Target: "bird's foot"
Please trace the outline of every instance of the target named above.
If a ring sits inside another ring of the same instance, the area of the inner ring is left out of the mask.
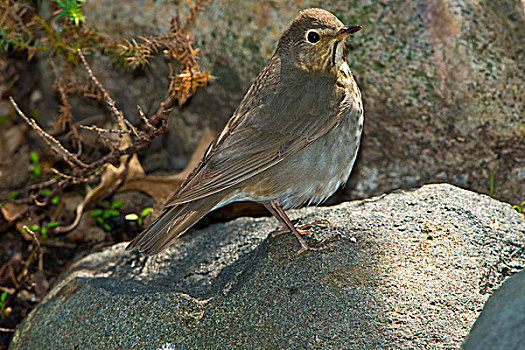
[[[301,246],[302,247],[290,256],[281,258],[281,260],[286,258],[291,260],[294,259],[304,252],[309,250],[318,251],[332,248],[336,248],[330,244],[333,241],[342,237],[338,234],[336,234],[322,241],[315,245],[311,245],[306,242],[305,238],[298,233],[294,232],[295,235]],[[310,231],[300,231],[303,233],[312,232]]]
[[[307,229],[313,226],[318,225],[330,225],[330,222],[326,219],[319,219],[314,221],[296,226],[295,227],[299,233],[309,233],[313,231],[307,230]],[[283,230],[276,231],[271,233],[270,236],[273,238],[278,236],[284,233],[291,232],[291,231],[287,229],[283,229]]]

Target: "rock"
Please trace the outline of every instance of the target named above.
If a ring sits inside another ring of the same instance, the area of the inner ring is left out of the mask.
[[[273,52],[279,36],[301,9],[323,5],[346,23],[363,25],[364,29],[349,39],[348,60],[362,90],[366,117],[362,146],[353,175],[342,198],[364,198],[402,187],[414,187],[433,182],[448,182],[483,193],[489,193],[489,179],[492,173],[495,180],[494,195],[499,199],[515,204],[523,202],[524,183],[517,174],[525,173],[525,123],[523,106],[525,93],[525,11],[521,0],[471,0],[351,1],[324,3],[312,0],[298,0],[283,2],[247,0],[234,1],[214,0],[198,15],[193,27],[196,47],[200,48],[201,63],[216,78],[208,88],[201,89],[182,111],[172,113],[168,140],[164,141],[172,166],[183,168],[198,140],[200,131],[205,125],[220,130],[236,108],[246,90]],[[186,1],[144,0],[133,2],[94,0],[82,4],[87,23],[114,38],[123,37],[129,38],[169,30],[169,17],[188,8]],[[167,68],[159,59],[141,72],[126,72],[110,64],[108,57],[91,58],[94,69],[129,116],[136,116],[137,102],[149,111],[163,98],[167,82]],[[44,80],[49,69],[42,67]],[[50,86],[53,81],[43,81],[43,85]]]
[[[477,350],[508,349],[523,349],[525,345],[525,270],[506,280],[487,301],[479,317],[472,328],[468,337],[461,348],[467,350],[473,349]]]
[[[392,348],[401,349],[433,349],[458,348],[474,322],[489,294],[510,274],[524,267],[525,217],[505,204],[485,196],[447,185],[428,185],[414,191],[396,193],[361,201],[348,202],[332,207],[308,208],[289,212],[302,222],[322,217],[330,220],[330,226],[314,228],[317,241],[338,233],[342,237],[333,242],[333,249],[305,253],[293,260],[282,259],[299,247],[291,233],[267,238],[278,226],[273,218],[241,218],[231,222],[191,231],[166,252],[149,259],[135,253],[126,252],[123,244],[91,252],[77,259],[62,276],[42,303],[38,305],[16,330],[10,349],[39,348],[68,349],[72,348],[93,349],[215,349],[238,348],[271,349],[277,348],[354,349]]]

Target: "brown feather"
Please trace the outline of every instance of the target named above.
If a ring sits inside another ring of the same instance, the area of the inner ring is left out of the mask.
[[[190,228],[199,220],[219,203],[224,198],[221,196],[210,196],[200,200],[191,202],[176,206],[172,206],[165,208],[162,214],[144,231],[129,244],[126,249],[129,250],[137,249],[142,252],[149,255],[158,253],[167,247]]]
[[[340,115],[337,108],[343,98],[343,94],[334,94],[335,77],[325,74],[304,74],[295,67],[281,67],[280,59],[274,57],[253,84],[230,121],[207,152],[197,171],[193,173],[181,190],[168,201],[167,205],[177,205],[206,197],[224,190],[250,178],[275,165],[284,159],[295,154],[335,127],[340,121]],[[281,81],[267,80],[267,72],[280,70]],[[259,94],[260,88],[267,92],[263,95]],[[253,94],[258,94],[256,102]]]

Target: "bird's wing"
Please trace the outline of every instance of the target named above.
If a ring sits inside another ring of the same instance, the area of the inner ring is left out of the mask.
[[[269,168],[304,148],[337,125],[341,117],[338,108],[344,97],[343,91],[334,91],[336,80],[325,76],[320,76],[313,79],[309,76],[301,76],[290,82],[279,81],[279,75],[281,68],[279,60],[274,57],[252,85],[238,108],[222,132],[210,146],[203,159],[179,191],[165,204],[169,206],[176,205],[199,199],[229,188]]]

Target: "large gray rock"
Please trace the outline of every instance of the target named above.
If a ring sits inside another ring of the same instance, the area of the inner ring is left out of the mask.
[[[334,249],[305,253],[293,260],[282,259],[299,247],[290,233],[268,239],[267,234],[277,228],[276,220],[269,218],[242,218],[229,223],[213,225],[185,235],[167,252],[150,259],[124,251],[124,244],[92,252],[74,262],[42,303],[38,305],[17,329],[10,349],[231,349],[375,349],[445,349],[458,348],[474,322],[488,295],[510,273],[521,268],[525,262],[521,250],[525,242],[525,217],[507,205],[485,196],[447,185],[429,185],[415,191],[394,193],[381,197],[346,203],[333,207],[310,208],[289,212],[303,222],[323,217],[330,220],[331,225],[316,228],[315,238],[319,240],[335,234],[342,236],[334,242]]]
[[[467,350],[491,350],[495,349],[504,350],[514,350],[525,349],[525,270],[506,280],[504,284],[499,288],[495,292],[488,300],[483,309],[482,313],[476,321],[468,337],[463,345],[462,349]],[[520,252],[523,254],[523,246]]]

